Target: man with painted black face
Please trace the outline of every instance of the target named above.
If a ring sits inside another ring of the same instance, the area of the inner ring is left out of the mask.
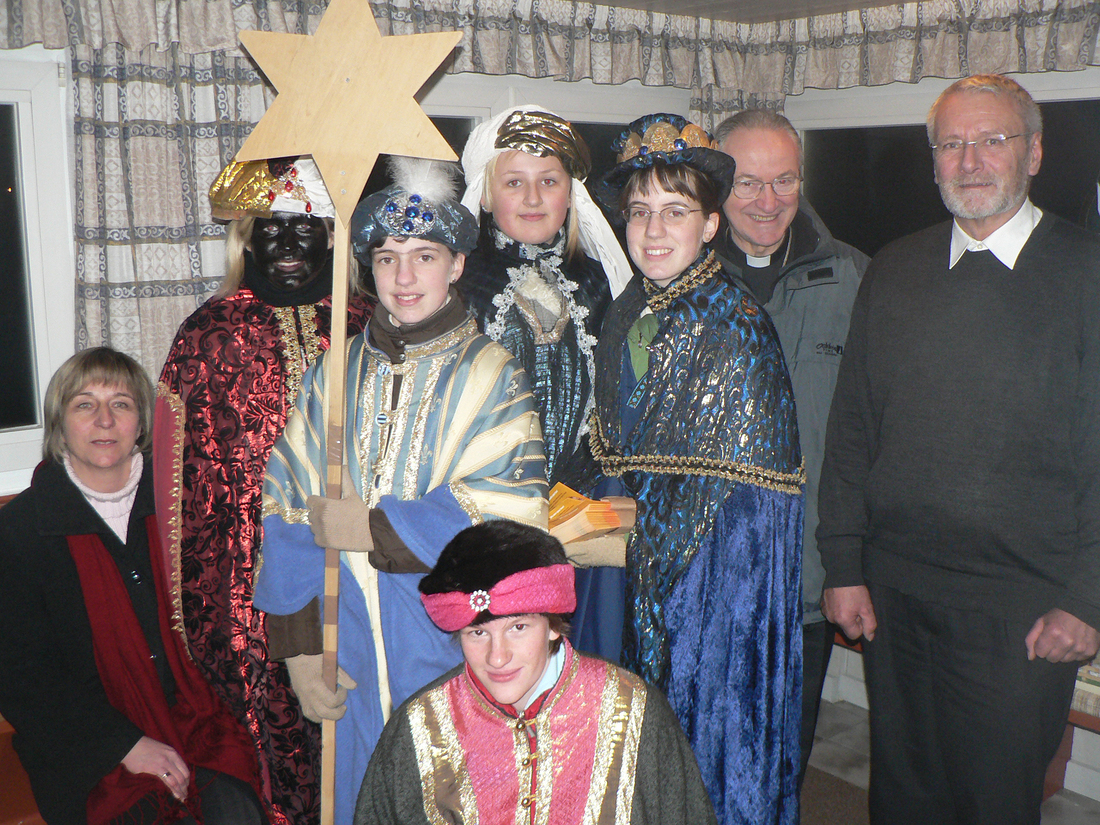
[[[304,716],[275,643],[278,617],[269,617],[252,606],[253,581],[261,537],[261,489],[268,458],[297,396],[305,368],[329,346],[333,268],[332,203],[312,160],[281,160],[232,164],[221,173],[210,192],[213,216],[231,220],[227,241],[227,274],[218,292],[182,323],[163,370],[158,419],[174,419],[178,440],[171,445],[183,472],[168,483],[179,498],[184,621],[192,654],[208,679],[253,736],[260,760],[264,797],[273,823],[310,823],[319,820],[319,727]],[[362,331],[371,310],[363,297],[352,296],[348,314],[349,335]]]
[[[722,207],[726,221],[712,245],[728,271],[736,276],[771,316],[779,336],[795,395],[800,443],[806,470],[806,487],[802,568],[803,662],[800,786],[809,760],[835,627],[825,621],[820,608],[824,572],[814,536],[818,521],[817,496],[829,407],[847,334],[851,308],[869,258],[858,250],[833,238],[805,198],[800,196],[803,161],[801,139],[791,123],[780,114],[760,109],[743,111],[721,122],[714,135],[717,147],[734,158],[737,166],[733,190]]]
[[[821,486],[818,540],[826,571],[823,612],[853,638],[863,636],[871,729],[871,823],[982,823],[1039,825],[1044,773],[1062,738],[1078,664],[1098,652],[1100,622],[1100,240],[1036,207],[1027,195],[1042,158],[1042,124],[1038,106],[1016,82],[996,74],[956,81],[936,101],[927,119],[936,180],[953,220],[892,243],[873,259],[858,294],[830,418]]]

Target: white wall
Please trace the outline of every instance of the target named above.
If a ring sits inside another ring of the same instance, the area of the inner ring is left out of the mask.
[[[799,130],[849,127],[923,124],[929,109],[936,98],[953,80],[928,78],[916,84],[893,83],[884,86],[837,90],[808,89],[801,95],[786,97],[785,114]],[[1082,71],[1010,75],[1029,91],[1034,99],[1040,102],[1100,98],[1100,67],[1091,67]]]
[[[514,75],[490,76],[470,74],[436,76],[418,98],[427,114],[488,118],[509,107],[528,103],[540,105],[571,121],[626,124],[646,114],[661,111],[687,116],[690,102],[689,90],[666,87],[647,87],[636,81],[614,86],[596,84],[588,80],[567,82],[550,79],[533,79]]]

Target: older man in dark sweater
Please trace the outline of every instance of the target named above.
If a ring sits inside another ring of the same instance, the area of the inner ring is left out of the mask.
[[[820,497],[819,546],[826,569],[824,611],[852,638],[864,637],[872,738],[871,821],[877,825],[915,823],[1038,823],[1044,774],[1066,723],[1077,663],[1094,655],[1100,645],[1100,382],[1100,240],[1033,206],[1026,194],[1042,158],[1040,113],[1027,92],[1004,76],[976,76],[953,83],[934,104],[927,121],[941,195],[956,219],[892,243],[871,261],[857,298],[829,423]]]

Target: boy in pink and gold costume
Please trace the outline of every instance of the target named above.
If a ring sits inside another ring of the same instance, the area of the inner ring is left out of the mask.
[[[465,662],[413,695],[390,719],[373,754],[358,800],[355,825],[452,821],[494,823],[645,823],[667,825],[716,822],[691,749],[666,699],[637,677],[605,661],[577,653],[566,640],[567,617],[576,607],[573,570],[559,542],[539,529],[506,521],[491,521],[464,529],[446,546],[433,570],[420,581],[421,598],[433,623],[458,637]]]

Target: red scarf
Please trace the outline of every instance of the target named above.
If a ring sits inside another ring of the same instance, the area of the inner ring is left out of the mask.
[[[150,648],[139,624],[119,570],[100,537],[95,534],[68,536],[68,545],[77,569],[92,631],[95,662],[109,702],[151,738],[175,748],[192,771],[186,804],[179,804],[158,776],[130,773],[121,763],[90,792],[87,808],[89,825],[109,822],[148,795],[155,795],[162,814],[160,821],[173,822],[188,813],[202,823],[195,783],[195,766],[202,766],[236,777],[250,784],[259,793],[257,758],[253,743],[226,706],[218,699],[187,654],[179,637],[172,631],[165,571],[154,549],[161,546],[155,515],[145,518],[159,609],[159,626],[165,653],[177,686],[176,703],[170,708],[152,660]]]

